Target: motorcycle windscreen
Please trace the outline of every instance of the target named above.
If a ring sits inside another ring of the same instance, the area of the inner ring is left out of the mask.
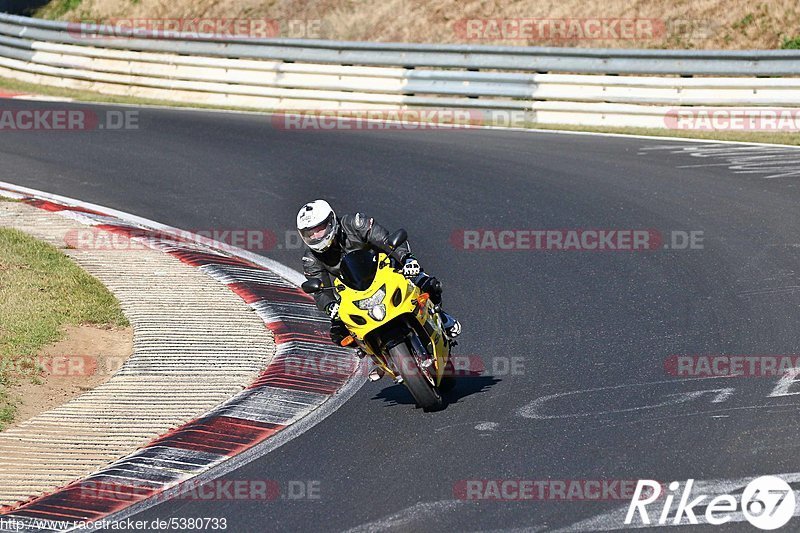
[[[347,253],[342,260],[340,269],[342,280],[347,286],[358,291],[363,291],[369,288],[375,279],[378,267],[378,255],[374,250],[365,249]]]

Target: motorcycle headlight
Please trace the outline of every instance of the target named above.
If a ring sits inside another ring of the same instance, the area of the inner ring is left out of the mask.
[[[354,302],[359,309],[367,311],[381,304],[386,296],[386,289],[385,285],[384,285],[368,298],[360,300]]]
[[[386,316],[386,309],[385,305],[381,304],[370,309],[368,313],[370,317],[379,322],[383,320]]]

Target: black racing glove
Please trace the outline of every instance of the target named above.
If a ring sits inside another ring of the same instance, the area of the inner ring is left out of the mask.
[[[403,275],[408,279],[413,279],[417,277],[422,271],[421,267],[419,263],[416,259],[412,257],[407,257],[405,261],[402,271]]]
[[[422,281],[420,288],[423,292],[427,292],[430,296],[430,301],[436,305],[440,305],[442,301],[442,295],[443,289],[442,284],[436,277],[429,276]]]
[[[332,302],[326,306],[325,311],[331,319],[331,320],[335,320],[337,318],[339,309],[339,302]]]

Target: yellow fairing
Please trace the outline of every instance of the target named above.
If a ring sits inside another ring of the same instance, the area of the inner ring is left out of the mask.
[[[353,336],[367,352],[371,353],[370,347],[363,343],[365,336],[371,332],[403,314],[410,314],[420,323],[430,336],[435,358],[437,374],[437,385],[440,384],[449,354],[449,346],[443,334],[443,330],[439,314],[433,311],[433,304],[425,300],[423,305],[419,305],[420,289],[401,274],[392,269],[385,254],[381,253],[377,256],[379,266],[374,281],[367,290],[357,291],[343,285],[340,281],[335,281],[340,298],[339,318],[343,321]],[[376,299],[369,304],[377,304],[371,309],[359,309],[357,302],[370,299],[382,288],[385,293],[382,299]],[[383,312],[375,307],[383,306]],[[391,369],[385,368],[392,376]]]
[[[420,290],[403,276],[392,269],[386,260],[386,255],[381,253],[378,257],[379,268],[371,286],[366,291],[357,291],[343,285],[337,281],[338,285],[345,287],[339,293],[341,299],[339,311],[339,316],[356,339],[363,340],[368,333],[404,313],[414,313],[417,307],[411,302],[419,296]],[[385,315],[381,320],[376,320],[373,315],[381,316],[374,312],[372,317],[369,310],[358,309],[356,302],[370,298],[384,286],[385,294],[379,305],[384,305]],[[392,303],[393,296],[398,289],[401,293],[400,304],[396,306]],[[356,316],[364,320],[366,324],[359,324]]]

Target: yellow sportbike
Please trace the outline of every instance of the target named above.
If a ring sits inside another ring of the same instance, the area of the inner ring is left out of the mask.
[[[394,267],[402,262],[394,251],[406,241],[407,235],[402,229],[388,238],[386,253],[368,249],[351,252],[343,257],[340,267],[340,276],[334,280],[333,287],[324,287],[320,279],[307,280],[302,287],[305,292],[313,294],[322,290],[335,290],[340,298],[339,317],[351,334],[341,342],[343,346],[357,347],[371,356],[374,362],[397,383],[402,383],[407,387],[419,407],[429,412],[443,408],[442,390],[451,387],[454,379],[450,353],[453,342],[446,337],[440,315],[428,296]]]

